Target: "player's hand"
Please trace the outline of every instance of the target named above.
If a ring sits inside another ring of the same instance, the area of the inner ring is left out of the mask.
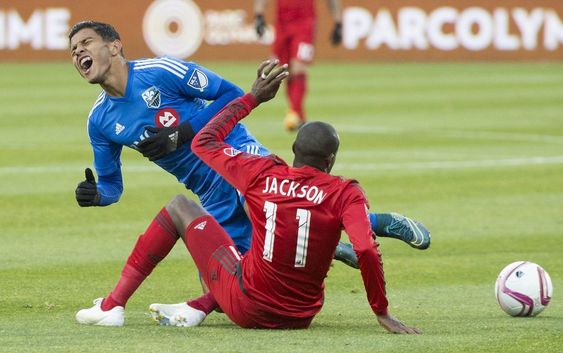
[[[189,141],[195,136],[195,134],[191,126],[187,121],[177,126],[160,128],[152,127],[147,127],[146,129],[151,135],[136,145],[137,149],[140,152],[151,161],[157,160],[172,152],[176,151],[180,146]]]
[[[260,38],[264,35],[266,27],[265,19],[263,15],[261,14],[256,14],[255,17],[255,30],[259,38]]]
[[[410,327],[405,325],[394,317],[388,314],[389,315],[377,315],[377,319],[380,325],[384,327],[388,331],[392,333],[401,334],[420,334],[423,332],[416,328]]]
[[[76,200],[81,207],[98,206],[100,200],[100,196],[97,190],[96,181],[92,171],[90,168],[85,168],[85,178],[87,179],[79,183],[75,191]]]
[[[251,89],[251,93],[255,98],[258,104],[271,100],[276,95],[281,83],[289,74],[288,69],[288,65],[286,64],[276,67],[280,60],[275,60],[269,60],[262,62],[257,71],[257,78]]]
[[[331,38],[330,38],[332,45],[336,46],[340,44],[342,41],[342,23],[338,22],[336,22],[331,33]]]

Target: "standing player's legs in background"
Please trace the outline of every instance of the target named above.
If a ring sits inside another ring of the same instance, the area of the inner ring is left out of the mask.
[[[306,122],[306,116],[304,104],[307,91],[307,67],[312,62],[314,55],[314,48],[313,44],[314,34],[314,21],[309,19],[292,22],[291,24],[276,25],[276,39],[274,43],[274,53],[281,63],[289,63],[289,74],[286,84],[289,109],[284,121],[285,128],[290,131],[295,131]]]

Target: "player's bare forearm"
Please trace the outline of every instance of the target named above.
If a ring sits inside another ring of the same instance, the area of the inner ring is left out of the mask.
[[[334,22],[339,23],[343,22],[342,21],[342,10],[341,1],[339,0],[327,0],[327,3],[330,11],[333,17]]]
[[[266,30],[266,23],[264,15],[264,13],[266,5],[266,0],[256,0],[254,5],[255,25],[255,30],[258,37],[261,38],[264,34]]]
[[[265,10],[267,4],[267,0],[255,0],[254,7],[254,13],[257,14],[263,14]]]
[[[342,41],[342,17],[341,4],[339,0],[327,0],[334,22],[334,26],[331,32],[330,39],[331,43],[335,46],[339,45]]]

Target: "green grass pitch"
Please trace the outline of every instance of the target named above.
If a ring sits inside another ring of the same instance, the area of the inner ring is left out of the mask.
[[[433,242],[428,251],[416,251],[398,241],[380,238],[391,314],[424,331],[422,336],[388,335],[378,324],[368,305],[359,273],[336,262],[326,280],[326,304],[308,331],[243,330],[236,327],[223,315],[214,313],[200,327],[189,329],[154,326],[146,308],[153,302],[178,302],[201,293],[194,266],[182,243],[177,245],[169,257],[162,262],[127,305],[126,327],[118,328],[88,327],[75,324],[74,313],[110,291],[138,235],[164,204],[175,194],[186,192],[176,180],[128,149],[123,156],[125,192],[118,204],[103,208],[79,209],[74,199],[74,189],[93,158],[86,134],[86,118],[100,88],[83,82],[69,63],[24,65],[1,63],[0,68],[0,225],[0,352],[495,352],[557,352],[563,348],[563,105],[563,64],[317,64],[311,68],[308,105],[309,118],[331,121],[340,132],[342,142],[335,173],[358,179],[368,194],[372,210],[401,212],[425,223],[432,230]],[[499,309],[494,296],[494,282],[502,267],[516,260],[531,260],[543,266],[553,278],[554,296],[548,308],[536,318],[511,318]],[[282,129],[285,101],[283,91],[277,99],[257,109],[247,123],[253,133],[274,152],[288,159],[293,136]],[[258,64],[202,63],[248,90]]]

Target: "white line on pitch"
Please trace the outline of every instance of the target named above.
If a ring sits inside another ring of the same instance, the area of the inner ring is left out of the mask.
[[[442,129],[422,130],[391,128],[375,126],[341,125],[336,124],[336,127],[339,132],[354,133],[360,133],[364,134],[369,133],[383,135],[402,135],[415,133],[419,135],[428,136],[475,140],[511,141],[523,142],[563,144],[563,136],[504,132],[477,131],[465,130],[456,130]]]
[[[442,161],[420,162],[392,163],[337,163],[334,170],[364,170],[371,171],[394,170],[410,170],[433,169],[454,169],[483,168],[490,167],[494,168],[532,165],[563,164],[563,156],[554,156],[550,157],[540,157],[514,158],[487,160],[461,161]]]
[[[463,161],[439,161],[417,162],[393,163],[344,163],[340,162],[335,165],[335,170],[365,170],[369,171],[392,170],[410,170],[433,169],[455,169],[478,168],[490,167],[494,168],[503,167],[512,167],[532,165],[563,164],[563,156],[536,156],[538,157],[515,158]],[[53,165],[49,166],[24,166],[0,167],[0,175],[18,174],[57,173],[75,173],[78,175],[83,175],[84,165]],[[124,171],[133,173],[142,172],[154,172],[165,173],[164,171],[151,165],[130,164],[122,166]]]

